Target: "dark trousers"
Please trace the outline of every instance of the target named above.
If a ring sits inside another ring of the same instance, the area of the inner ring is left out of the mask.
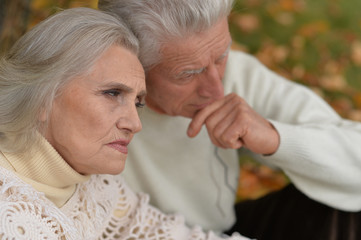
[[[259,240],[361,240],[361,212],[354,213],[336,210],[310,199],[290,184],[280,191],[274,192],[259,199],[255,200],[249,200],[238,203],[235,207],[237,217],[237,221],[233,227],[225,233],[230,234],[233,232],[238,232],[245,236]]]

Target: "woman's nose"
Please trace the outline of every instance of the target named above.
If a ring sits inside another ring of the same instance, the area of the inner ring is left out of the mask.
[[[126,129],[132,133],[136,133],[140,131],[141,131],[142,127],[141,121],[138,112],[137,107],[133,105],[127,112],[125,117],[121,119],[124,119],[119,121],[118,121],[117,125],[118,129]]]

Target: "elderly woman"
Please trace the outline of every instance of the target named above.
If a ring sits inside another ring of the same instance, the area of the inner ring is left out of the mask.
[[[128,150],[127,146],[135,133],[142,129],[136,108],[143,107],[145,91],[144,71],[137,57],[138,41],[119,19],[96,10],[80,8],[63,11],[49,18],[24,35],[1,60],[0,69],[0,239],[183,239],[220,239],[215,234],[202,232],[198,227],[190,229],[184,225],[182,217],[165,215],[148,205],[148,197],[143,194],[134,194],[123,181],[119,174],[123,170]],[[245,239],[237,234],[230,239]]]

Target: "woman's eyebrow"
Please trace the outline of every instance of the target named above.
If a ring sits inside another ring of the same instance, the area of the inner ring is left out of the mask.
[[[124,84],[120,83],[113,82],[115,83],[109,83],[104,85],[103,87],[108,88],[121,90],[127,93],[133,93],[134,91],[134,89]],[[137,95],[137,96],[142,97],[146,95],[147,94],[146,90],[140,90]]]
[[[126,85],[125,84],[112,82],[112,83],[105,84],[103,87],[114,89],[118,89],[123,91],[126,92],[130,92],[128,93],[134,92],[134,89]]]
[[[145,97],[147,93],[146,90],[141,90],[138,94],[137,93],[138,97]]]

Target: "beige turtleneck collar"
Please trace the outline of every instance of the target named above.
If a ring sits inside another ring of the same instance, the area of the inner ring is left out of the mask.
[[[59,207],[63,206],[73,194],[76,188],[76,184],[83,182],[89,179],[90,176],[84,176],[75,171],[58,153],[50,144],[46,139],[41,136],[41,139],[38,144],[34,145],[30,152],[20,154],[8,153],[0,153],[0,166],[7,168],[7,169],[15,172],[22,180],[31,185],[37,190],[41,192],[44,192],[46,197]]]

